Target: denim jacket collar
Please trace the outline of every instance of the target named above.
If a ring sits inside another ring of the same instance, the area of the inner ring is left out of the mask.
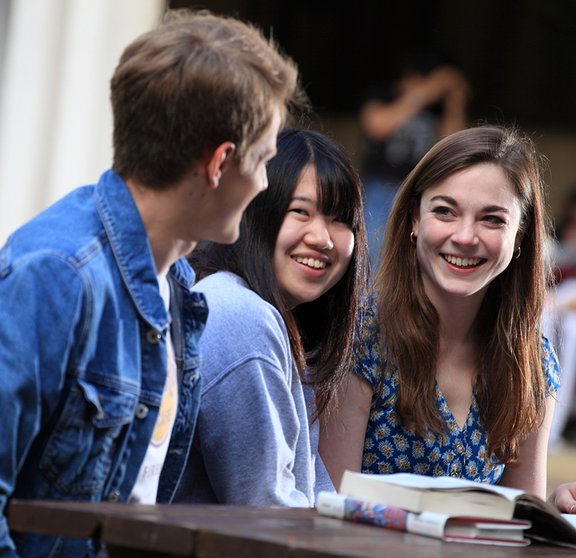
[[[108,170],[102,176],[95,189],[95,203],[106,231],[115,258],[123,276],[125,284],[136,307],[144,320],[158,331],[165,329],[169,323],[169,317],[159,293],[155,265],[143,222],[130,192],[124,181],[113,170]],[[189,290],[194,280],[193,271],[179,259],[171,268],[171,273],[184,288]]]

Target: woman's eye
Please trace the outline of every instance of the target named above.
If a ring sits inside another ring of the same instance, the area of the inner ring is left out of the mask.
[[[298,214],[299,215],[306,216],[308,215],[308,211],[304,209],[300,208],[293,208],[289,209],[289,212]]]
[[[489,222],[489,223],[497,225],[502,224],[505,222],[502,218],[495,215],[486,215],[485,217],[484,215],[484,220]]]
[[[432,212],[438,215],[442,215],[447,216],[452,214],[452,212],[450,208],[444,206],[440,206],[433,209]]]

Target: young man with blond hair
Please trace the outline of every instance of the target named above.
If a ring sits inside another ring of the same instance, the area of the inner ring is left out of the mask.
[[[11,498],[134,502],[170,502],[189,452],[199,403],[198,340],[208,314],[204,296],[190,291],[195,277],[185,258],[200,239],[232,244],[238,238],[241,215],[251,200],[267,186],[266,162],[275,155],[277,134],[291,103],[301,98],[295,65],[255,28],[236,19],[200,12],[176,11],[157,28],[137,38],[123,53],[110,83],[114,121],[114,162],[95,185],[78,188],[13,233],[0,253],[0,411],[4,423],[0,440],[0,556],[71,557],[97,555],[98,542],[9,533],[5,513]]]

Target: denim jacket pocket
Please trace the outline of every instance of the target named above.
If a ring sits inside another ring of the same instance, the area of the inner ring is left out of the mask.
[[[78,379],[71,388],[60,417],[50,438],[40,461],[40,469],[59,494],[68,497],[87,497],[101,493],[118,449],[114,446],[121,443],[123,427],[133,421],[138,396],[134,393],[119,391],[106,386]]]

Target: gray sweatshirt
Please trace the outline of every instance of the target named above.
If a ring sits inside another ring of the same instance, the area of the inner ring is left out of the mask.
[[[207,324],[200,341],[202,386],[200,408],[194,442],[185,472],[174,501],[185,502],[313,507],[318,490],[334,490],[318,453],[318,422],[310,424],[309,418],[313,410],[312,391],[301,383],[292,356],[286,327],[278,311],[246,286],[244,281],[233,273],[219,272],[199,282],[194,289],[205,294],[209,309]]]

